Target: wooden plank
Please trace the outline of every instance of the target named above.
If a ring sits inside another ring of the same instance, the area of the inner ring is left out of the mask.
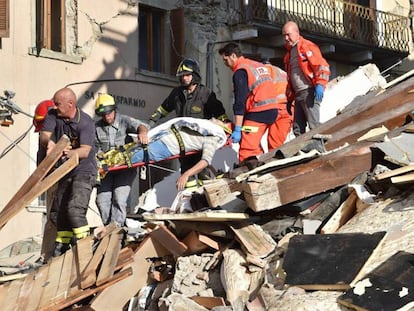
[[[348,183],[361,173],[370,170],[372,165],[371,142],[360,142],[353,145],[322,156],[309,162],[288,167],[260,176],[251,176],[242,184],[244,196],[249,207],[256,212],[274,208],[322,193]]]
[[[11,311],[15,309],[15,305],[17,300],[18,300],[19,294],[24,282],[24,279],[19,279],[14,281],[13,281],[9,287],[8,288],[7,294],[1,302],[2,308],[1,306],[2,311]]]
[[[115,268],[119,255],[121,247],[121,243],[123,235],[123,231],[117,231],[119,232],[112,233],[110,237],[109,243],[103,259],[101,267],[96,280],[96,285],[99,286],[103,284],[113,277]]]
[[[170,254],[160,243],[149,236],[147,236],[141,243],[135,253],[133,262],[122,270],[123,271],[128,267],[132,268],[132,275],[129,277],[100,292],[93,300],[91,304],[92,309],[96,311],[121,310],[130,299],[137,294],[139,290],[147,284],[148,280],[148,274],[151,263],[145,259],[151,257],[161,257]]]
[[[4,227],[4,225],[23,207],[19,205],[21,204],[16,204],[28,191],[38,184],[40,180],[46,176],[49,171],[53,166],[59,159],[63,151],[70,143],[69,139],[66,135],[62,136],[53,149],[39,165],[26,181],[0,212],[0,229]]]
[[[39,181],[46,176],[49,171],[60,158],[64,149],[70,144],[69,138],[64,134],[59,141],[58,141],[53,149],[37,167],[35,170],[26,181],[15,194],[9,202],[5,205],[4,210],[9,208],[12,205],[22,196]]]
[[[412,264],[414,261],[414,254],[402,251],[398,251],[371,272],[366,275],[351,289],[342,295],[338,297],[338,303],[352,309],[361,310],[412,310],[414,298],[414,268]]]
[[[185,254],[192,254],[199,253],[206,250],[206,249],[211,248],[215,250],[220,250],[220,243],[207,236],[195,231],[191,231],[183,240],[182,238],[182,243],[186,244],[187,250]]]
[[[356,191],[352,191],[347,198],[340,206],[322,228],[320,233],[325,234],[334,233],[351,218],[355,214],[356,210],[356,204],[358,197]]]
[[[252,170],[239,174],[235,177],[236,181],[240,182],[246,179],[250,176],[256,174],[271,171],[280,168],[300,163],[307,162],[319,156],[320,154],[317,150],[312,150],[306,153],[298,155],[283,159],[276,159],[272,161],[266,163],[257,167]]]
[[[212,207],[216,207],[220,205],[221,205],[221,203],[231,191],[227,181],[225,180],[218,179],[214,182],[203,186],[205,196],[209,206]]]
[[[34,282],[33,286],[31,290],[31,294],[29,298],[29,300],[26,306],[28,308],[24,311],[33,311],[38,310],[40,300],[47,277],[49,268],[49,265],[44,265],[46,266],[41,266],[33,275]]]
[[[308,290],[345,290],[349,289],[353,281],[358,278],[359,273],[367,262],[375,250],[384,238],[386,232],[377,232],[372,234],[358,233],[325,234],[311,235],[296,235],[290,239],[283,263],[283,268],[286,273],[285,284],[292,286],[298,286]]]
[[[391,178],[391,182],[394,184],[403,184],[410,183],[414,182],[414,174],[405,174],[407,175],[393,177]]]
[[[9,283],[2,284],[0,287],[0,302],[4,301],[6,296],[7,296],[8,290],[9,286],[10,288],[11,282],[7,282]]]
[[[157,240],[160,243],[175,256],[180,256],[184,254],[187,250],[187,246],[182,242],[178,240],[174,234],[164,225],[158,225],[154,230],[150,232],[150,236]]]
[[[410,172],[414,170],[414,165],[408,165],[392,170],[388,171],[375,175],[374,178],[376,180],[381,180],[392,177]]]
[[[222,221],[245,220],[249,218],[248,214],[243,213],[223,212],[217,211],[219,212],[213,211],[215,212],[199,212],[187,213],[165,214],[143,213],[144,219],[148,221],[169,220],[181,220],[200,221],[213,222]]]
[[[125,248],[122,248],[118,258],[118,260],[114,269],[116,271],[118,271],[125,267],[128,263],[129,264],[133,262],[133,259],[134,253],[132,249],[128,247],[123,247]]]
[[[24,282],[22,286],[19,294],[19,298],[17,300],[15,304],[15,311],[22,311],[29,310],[28,301],[29,303],[29,297],[31,296],[32,292],[32,288],[34,284],[35,281],[33,277],[34,273],[31,273],[28,277],[24,278]],[[1,298],[0,296],[0,301],[4,301]]]
[[[95,283],[97,275],[97,269],[102,260],[103,256],[107,249],[109,242],[109,236],[105,236],[100,242],[91,260],[88,264],[85,269],[82,273],[81,288],[84,289],[91,286]]]
[[[211,309],[215,307],[219,307],[221,306],[225,307],[227,305],[222,297],[208,297],[198,296],[194,296],[189,298],[191,299],[200,305],[210,310]]]
[[[98,287],[94,287],[86,290],[80,291],[76,293],[65,299],[50,304],[50,305],[40,308],[39,311],[59,311],[64,309],[76,303],[105,289],[131,276],[132,274],[132,268],[128,268],[113,276],[109,281],[104,284]],[[95,311],[96,310],[87,306],[87,310],[91,310]],[[108,310],[116,310],[114,309],[105,309]],[[119,309],[120,310],[123,308]]]
[[[73,255],[74,261],[73,259],[72,273],[70,282],[70,286],[69,294],[72,295],[77,292],[81,290],[82,273],[93,256],[92,246],[94,237],[90,235],[86,237],[77,241],[76,245],[72,249]]]
[[[60,280],[64,258],[64,256],[60,256],[58,257],[53,257],[49,264],[48,276],[47,277],[47,282],[45,282],[44,288],[38,305],[42,306],[47,304],[55,298],[56,296]]]
[[[234,232],[237,239],[241,244],[247,253],[256,256],[263,258],[269,255],[276,247],[276,242],[272,238],[272,237],[263,231],[260,226],[253,224],[242,224],[232,225],[230,227]]]
[[[60,280],[58,287],[56,291],[55,300],[60,299],[64,299],[69,295],[69,291],[71,286],[71,280],[72,270],[74,266],[74,259],[72,250],[68,250],[63,256],[64,259],[62,265]]]

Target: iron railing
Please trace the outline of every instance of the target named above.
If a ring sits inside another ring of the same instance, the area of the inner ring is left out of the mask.
[[[408,52],[410,47],[410,30],[408,17],[382,11],[341,0],[275,0],[259,1],[235,0],[234,14],[229,15],[229,22],[240,24],[258,22],[281,27],[287,21],[292,20],[296,22],[301,30],[324,36],[357,42],[373,47],[378,47],[400,52]]]

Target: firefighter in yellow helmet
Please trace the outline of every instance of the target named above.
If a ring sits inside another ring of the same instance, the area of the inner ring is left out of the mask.
[[[101,118],[95,123],[96,141],[96,147],[98,156],[112,150],[129,143],[133,141],[132,137],[127,134],[138,134],[138,142],[144,145],[148,144],[148,125],[141,121],[131,117],[118,113],[114,97],[108,94],[101,94],[96,98],[95,113]],[[132,183],[137,173],[136,169],[130,168],[131,169],[110,172],[103,178],[97,188],[97,192],[96,203],[101,215],[104,226],[114,221],[120,226],[124,226],[127,212],[127,202],[130,192]]]
[[[170,113],[175,111],[177,117],[190,117],[204,119],[208,119],[215,118],[226,123],[229,119],[221,101],[217,99],[216,94],[201,83],[201,77],[199,64],[196,60],[189,58],[185,58],[178,66],[176,74],[181,85],[173,89],[169,95],[163,102],[154,112],[151,116],[149,123],[152,127],[161,119],[165,117]],[[181,173],[183,173],[196,164],[200,159],[200,154],[195,154],[181,159]],[[199,176],[193,176],[189,181],[188,186],[193,186]]]

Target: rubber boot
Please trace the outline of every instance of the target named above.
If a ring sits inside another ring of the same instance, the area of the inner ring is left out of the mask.
[[[59,242],[55,242],[55,246],[53,254],[53,257],[57,257],[62,255],[67,251],[70,249],[70,244],[66,243]]]

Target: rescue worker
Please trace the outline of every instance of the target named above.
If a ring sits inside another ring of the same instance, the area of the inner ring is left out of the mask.
[[[108,94],[100,94],[97,98],[95,104],[95,113],[101,118],[95,123],[96,137],[96,145],[98,157],[102,154],[111,150],[129,143],[133,141],[129,133],[138,134],[138,141],[143,144],[148,144],[148,126],[139,120],[133,118],[116,112],[116,104],[114,98]],[[126,170],[110,172],[100,182],[97,189],[96,203],[101,215],[102,220],[104,225],[108,225],[109,223],[116,222],[118,226],[123,226],[125,222],[127,211],[127,202],[130,192],[132,184],[136,176],[137,170],[132,168]]]
[[[57,232],[56,227],[53,223],[50,218],[50,212],[53,201],[54,193],[56,189],[56,184],[55,184],[39,197],[41,201],[43,201],[46,206],[46,221],[44,225],[43,232],[41,248],[41,257],[38,262],[45,263],[53,255],[54,247],[54,242]],[[56,108],[53,100],[42,100],[36,107],[34,112],[33,123],[36,133],[39,133],[39,141],[36,161],[38,166],[46,156],[47,149],[40,142],[40,131],[42,130],[44,121],[49,110]]]
[[[183,172],[177,181],[176,186],[178,190],[183,190],[185,187],[189,178],[207,168],[211,163],[216,150],[223,146],[226,142],[227,136],[226,132],[231,132],[230,126],[216,119],[209,120],[187,117],[181,117],[172,119],[154,128],[149,131],[149,143],[146,149],[140,144],[130,144],[122,148],[126,151],[112,150],[106,153],[102,160],[109,167],[117,165],[124,165],[127,154],[128,160],[132,164],[143,162],[146,157],[148,161],[161,161],[169,158],[175,155],[181,155],[188,152],[196,151],[200,151],[200,160],[187,170]]]
[[[59,180],[54,198],[53,205],[51,209],[51,219],[57,227],[57,233],[53,256],[58,256],[64,253],[79,240],[89,235],[89,227],[86,215],[92,190],[96,182],[97,166],[94,147],[95,145],[95,133],[94,122],[92,118],[78,107],[76,96],[72,89],[68,88],[62,88],[55,93],[53,99],[57,109],[50,110],[45,119],[43,127],[40,133],[40,143],[46,148],[48,153],[53,149],[56,143],[63,135],[67,135],[70,140],[70,145],[62,152],[62,161],[68,159],[77,154],[79,158],[79,164],[72,170]]]
[[[244,57],[239,47],[236,43],[229,43],[218,50],[225,64],[233,71],[233,79],[234,101],[233,107],[234,119],[234,130],[230,137],[233,142],[240,144],[239,155],[239,161],[242,162],[247,159],[262,154],[264,150],[261,144],[261,140],[266,131],[268,131],[268,136],[267,141],[269,150],[276,148],[279,142],[276,123],[277,113],[278,93],[272,82],[270,71],[264,64]]]
[[[189,117],[205,119],[215,118],[222,121],[228,121],[222,102],[218,100],[215,93],[201,83],[200,69],[197,61],[186,57],[178,66],[176,74],[180,82],[180,86],[173,89],[169,95],[151,116],[149,123],[151,127],[155,125],[158,120],[165,117],[174,110],[177,117]],[[186,171],[200,160],[200,155],[196,154],[180,159],[182,173]],[[190,180],[187,186],[191,188],[202,182],[199,180],[205,178],[202,176],[193,176]]]
[[[306,132],[307,124],[310,130],[320,125],[320,104],[323,98],[325,89],[330,77],[330,68],[328,62],[324,59],[318,46],[314,43],[304,38],[300,34],[298,26],[294,21],[288,21],[283,27],[282,31],[285,41],[285,45],[287,52],[284,58],[284,63],[288,78],[288,84],[286,92],[288,101],[287,108],[288,112],[292,113],[291,109],[294,101],[295,108],[294,112],[293,131],[296,137]]]
[[[275,143],[274,147],[276,148],[282,145],[286,140],[288,135],[292,128],[293,121],[293,117],[287,110],[287,99],[286,95],[287,79],[287,75],[285,71],[278,67],[273,65],[267,60],[263,62],[268,68],[270,72],[274,86],[277,92],[277,107],[278,111],[275,125],[277,129],[275,135]]]

